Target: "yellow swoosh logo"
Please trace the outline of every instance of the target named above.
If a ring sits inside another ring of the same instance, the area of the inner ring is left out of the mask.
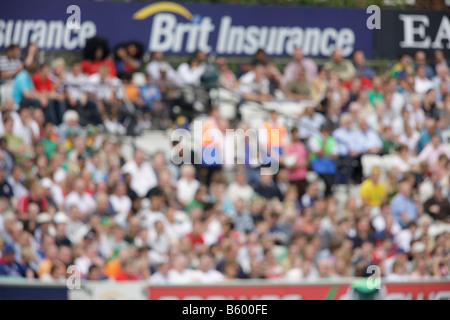
[[[164,2],[160,2],[146,6],[138,11],[133,15],[133,19],[138,20],[146,19],[148,17],[157,13],[164,12],[170,12],[178,14],[184,17],[188,20],[192,20],[192,13],[184,7],[176,3],[171,2],[167,1],[162,1]]]

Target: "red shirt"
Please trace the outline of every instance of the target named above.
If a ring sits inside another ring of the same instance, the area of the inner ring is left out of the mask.
[[[102,65],[106,65],[108,66],[110,71],[110,75],[114,77],[116,76],[116,69],[114,63],[110,58],[107,58],[103,60],[98,60],[94,61],[90,60],[83,60],[81,63],[82,71],[85,73],[89,74],[89,75],[97,73],[100,66]]]
[[[123,271],[121,270],[116,277],[116,281],[135,281],[140,280],[138,276],[134,274],[135,275],[128,275]]]
[[[47,77],[48,78],[43,79],[39,73],[37,73],[33,75],[32,80],[37,91],[42,92],[49,92],[53,90],[53,84],[51,80]]]
[[[203,245],[204,243],[204,241],[202,235],[200,234],[194,235],[192,232],[187,235],[187,236],[190,240],[193,246],[199,245]]]

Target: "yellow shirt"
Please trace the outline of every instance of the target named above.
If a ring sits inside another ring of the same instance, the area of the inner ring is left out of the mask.
[[[381,206],[382,203],[386,196],[386,189],[384,185],[380,183],[375,184],[371,179],[366,179],[361,185],[361,189],[360,193],[363,200],[367,200],[368,204],[371,206]]]

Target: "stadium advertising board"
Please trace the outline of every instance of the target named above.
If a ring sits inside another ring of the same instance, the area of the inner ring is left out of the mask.
[[[169,54],[190,54],[199,49],[220,55],[252,55],[261,47],[270,55],[281,56],[292,54],[295,47],[301,46],[307,56],[320,57],[329,56],[336,46],[342,47],[344,56],[348,56],[357,48],[363,50],[368,57],[372,56],[374,31],[366,28],[366,21],[369,16],[364,9],[287,6],[256,6],[205,4],[179,4],[167,1],[152,3],[126,3],[67,1],[46,0],[42,1],[22,0],[0,2],[0,48],[4,48],[15,42],[23,48],[34,41],[43,50],[78,50],[83,48],[87,39],[97,35],[108,39],[112,47],[121,42],[135,40],[142,42],[147,51],[162,51]],[[77,28],[69,28],[67,23],[76,11],[79,21]],[[72,5],[76,5],[79,9],[67,9]]]
[[[237,285],[215,286],[155,286],[149,288],[149,297],[153,300],[331,300],[350,299],[351,291],[349,284],[311,284],[309,285]],[[409,283],[385,283],[382,289],[384,299],[389,300],[450,300],[450,282],[431,282]]]
[[[450,49],[450,16],[448,12],[442,11],[413,11],[383,10],[381,14],[381,29],[376,31],[375,40],[376,56],[387,58],[395,58],[400,54],[406,54],[413,55],[418,50],[424,50],[430,58],[434,50],[439,49],[445,51]]]

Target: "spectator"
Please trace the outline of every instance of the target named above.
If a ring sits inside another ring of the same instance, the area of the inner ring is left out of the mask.
[[[105,65],[108,66],[107,74],[111,77],[116,77],[116,69],[113,60],[109,56],[110,52],[108,43],[105,39],[97,37],[93,37],[87,41],[83,50],[83,59],[81,65],[83,72],[89,75],[92,75],[98,73],[101,66]]]
[[[220,76],[219,74],[218,85],[220,87],[226,89],[230,91],[233,91],[237,88],[237,84],[236,77],[233,72],[229,70],[228,65],[226,59],[221,57],[216,60],[216,63],[219,68]]]
[[[273,100],[273,96],[269,92],[269,81],[266,75],[266,69],[265,65],[261,64],[255,65],[253,70],[246,73],[239,79],[240,85],[239,90],[244,100],[257,102],[262,103],[268,101]]]
[[[299,137],[302,141],[306,141],[314,135],[318,134],[321,126],[325,124],[326,118],[320,113],[315,111],[314,105],[310,104],[307,104],[304,112],[301,116],[298,126],[299,133]]]
[[[450,205],[449,200],[443,197],[442,191],[442,187],[439,182],[434,185],[434,192],[432,197],[427,200],[424,204],[424,211],[432,216],[436,220],[446,222],[450,215]]]
[[[441,138],[438,133],[434,133],[431,138],[431,140],[420,153],[417,159],[420,162],[425,162],[429,168],[432,168],[438,161],[440,155],[445,154],[450,159],[450,148],[441,142]]]
[[[426,55],[424,51],[416,51],[415,55],[414,56],[414,60],[416,72],[417,73],[419,68],[422,67],[424,68],[426,78],[431,79],[435,76],[435,72],[431,66],[427,64]]]
[[[352,79],[354,76],[356,71],[351,61],[347,59],[343,59],[342,50],[338,48],[334,50],[331,56],[331,59],[325,63],[324,68],[329,71],[337,74],[340,80],[344,80],[343,81]]]
[[[147,195],[150,190],[157,185],[157,178],[155,173],[152,167],[149,163],[145,161],[145,155],[142,150],[136,149],[134,153],[134,157],[127,162],[122,168],[123,172],[131,175],[131,189],[141,198]]]
[[[284,70],[283,81],[286,84],[293,80],[297,77],[300,68],[302,68],[307,81],[309,82],[313,81],[316,77],[318,72],[318,68],[315,62],[311,59],[304,57],[303,51],[300,47],[295,47],[291,62],[287,64]]]
[[[115,54],[115,65],[117,72],[118,78],[124,78],[130,75],[134,72],[138,71],[141,66],[142,61],[141,60],[143,52],[143,47],[140,43],[134,42],[128,42],[130,43],[121,44],[116,47]]]
[[[288,167],[288,171],[289,179],[290,184],[295,185],[297,189],[298,197],[302,197],[305,191],[307,184],[306,175],[307,177],[308,157],[308,152],[306,146],[300,141],[297,128],[293,128],[291,131],[291,135],[290,144],[286,146],[286,151],[283,153],[285,157],[284,164]],[[291,163],[286,163],[289,158]]]
[[[424,95],[427,91],[433,88],[433,84],[431,80],[427,78],[425,66],[421,65],[417,67],[415,81],[415,89],[416,93],[420,95]]]
[[[307,80],[304,68],[301,65],[298,69],[298,73],[297,77],[293,78],[293,79],[286,83],[285,88],[287,98],[298,101],[302,101],[311,97],[311,88],[310,84]]]
[[[77,206],[78,209],[81,215],[85,217],[94,212],[97,206],[95,201],[91,195],[86,191],[86,185],[84,181],[80,178],[75,181],[75,182],[73,191],[67,195],[65,202],[65,206],[66,210],[73,206]]]
[[[403,180],[399,186],[398,194],[392,199],[391,203],[392,213],[397,222],[404,228],[405,228],[410,221],[415,221],[418,217],[418,210],[417,205],[411,198],[411,186],[409,180]]]
[[[14,44],[10,44],[6,50],[6,54],[0,57],[0,77],[1,85],[0,98],[0,102],[3,102],[11,95],[14,77],[23,70],[23,64],[19,58],[20,54],[20,47]]]
[[[384,185],[379,181],[381,172],[380,168],[376,167],[372,169],[371,176],[367,179],[361,184],[361,197],[364,205],[368,205],[372,207],[380,207],[386,199],[386,190]]]
[[[195,179],[196,172],[195,171],[195,167],[192,165],[188,165],[186,164],[181,167],[180,179],[177,183],[177,200],[181,203],[183,207],[185,206],[193,200],[196,192],[200,185],[199,181]]]
[[[99,117],[97,107],[94,102],[88,99],[88,92],[89,88],[86,85],[89,79],[86,75],[82,73],[81,64],[80,62],[74,62],[70,71],[65,78],[64,81],[66,88],[66,106],[70,109],[76,110],[81,117],[81,124],[86,125],[89,123],[96,124],[100,124],[101,120]]]
[[[392,73],[395,78],[405,79],[408,76],[413,75],[414,72],[411,66],[410,61],[410,57],[406,54],[401,54],[398,59],[398,63],[396,63],[392,69]]]
[[[247,180],[246,175],[244,171],[238,171],[235,176],[235,181],[230,184],[227,189],[227,196],[229,200],[233,203],[239,200],[243,200],[245,204],[249,204],[254,194],[254,190],[251,186],[247,184]]]
[[[204,67],[198,59],[193,56],[187,63],[183,63],[178,67],[177,71],[178,77],[178,81],[179,85],[184,86],[189,86],[196,87],[200,86],[200,79],[205,69]]]
[[[366,77],[372,79],[376,74],[376,72],[370,67],[366,65],[366,62],[364,52],[361,50],[355,50],[353,54],[353,63],[357,73],[359,73],[361,76]]]
[[[153,80],[157,81],[162,79],[162,72],[169,81],[175,81],[177,77],[176,71],[164,60],[164,56],[163,52],[156,51],[151,53],[151,59],[150,63],[146,66],[146,71],[150,76]]]

